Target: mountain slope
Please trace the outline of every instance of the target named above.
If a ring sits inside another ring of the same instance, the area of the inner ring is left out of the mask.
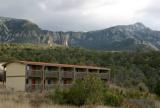
[[[4,17],[0,17],[0,42],[3,43],[24,43],[41,44],[51,44],[58,43],[56,44],[66,45],[67,43],[66,41],[67,37],[65,33],[61,32],[55,32],[44,30],[38,27],[39,26],[27,20],[21,19],[8,18]]]
[[[117,26],[102,30],[89,32],[82,34],[81,38],[74,36],[72,37],[73,39],[74,40],[69,43],[72,45],[76,45],[85,47],[95,49],[112,50],[131,50],[135,49],[140,46],[145,46],[153,48],[157,50],[159,47],[160,49],[160,32],[157,32],[150,29],[146,27],[143,24],[139,23],[135,23],[137,24],[129,25],[125,25],[127,26],[121,25],[123,26]]]
[[[48,44],[52,45],[53,44],[57,44],[69,46],[78,46],[86,48],[101,50],[119,50],[117,51],[126,50],[130,50],[132,51],[138,49],[136,48],[151,49],[158,50],[160,47],[160,32],[158,31],[151,30],[151,29],[146,27],[142,24],[140,23],[136,23],[132,25],[122,25],[109,28],[102,30],[86,32],[55,32],[44,30],[40,28],[35,24],[27,20],[19,19],[8,18],[4,17],[0,17],[0,42],[3,43],[3,42],[7,43],[23,43],[44,44]]]

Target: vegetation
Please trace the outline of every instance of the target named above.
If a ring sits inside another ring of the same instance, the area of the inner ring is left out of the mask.
[[[123,102],[124,99],[123,98],[121,95],[113,93],[109,91],[108,90],[105,94],[105,98],[104,101],[105,99],[104,103],[107,105],[114,106],[121,106]]]
[[[155,88],[155,92],[160,98],[160,83],[158,83]]]
[[[103,83],[100,78],[96,77],[92,75],[90,75],[86,76],[83,80],[78,80],[70,90],[69,93],[69,99],[68,99],[71,104],[79,105],[88,104],[102,104],[103,102],[104,95],[105,89],[105,87]]]
[[[87,105],[103,105],[118,106],[122,105],[123,101],[123,96],[119,94],[113,92],[107,87],[106,86],[100,78],[93,75],[88,75],[82,80],[77,80],[71,88],[65,89],[57,89],[49,95],[50,99],[54,102],[58,103],[59,104],[69,104],[78,106]]]
[[[137,87],[137,89],[149,89],[149,91],[154,92],[156,86],[160,80],[159,78],[160,76],[160,53],[159,51],[141,52],[142,51],[134,52],[110,52],[98,51],[88,50],[77,47],[73,47],[71,48],[58,46],[52,47],[50,47],[42,45],[34,45],[26,44],[28,45],[14,44],[1,44],[0,47],[0,61],[24,60],[33,61],[41,61],[45,62],[62,63],[74,64],[89,65],[95,65],[99,66],[110,67],[112,70],[112,74],[111,72],[112,78],[112,82],[115,83],[120,86],[127,87]]]

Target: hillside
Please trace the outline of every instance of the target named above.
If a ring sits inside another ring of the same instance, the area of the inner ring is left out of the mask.
[[[35,24],[27,20],[10,18],[2,17],[0,17],[0,42],[3,43],[22,43],[43,44],[51,44],[49,45],[58,44],[68,46],[78,46],[86,48],[99,50],[120,51],[133,51],[138,49],[142,49],[146,50],[150,49],[155,50],[159,50],[160,46],[160,32],[152,30],[149,28],[140,23],[136,23],[132,25],[123,25],[112,27],[102,30],[93,31],[85,32],[55,32],[51,31],[43,30]]]
[[[57,46],[51,47],[47,45],[21,44],[0,44],[0,61],[3,62],[17,60],[37,61],[46,62],[57,63],[70,64],[89,65],[107,67],[111,68],[111,78],[110,83],[111,91],[116,93],[118,89],[118,94],[120,93],[125,99],[124,104],[122,104],[127,106],[122,108],[128,108],[128,105],[134,106],[136,106],[132,108],[145,108],[149,106],[149,108],[160,108],[158,107],[154,107],[157,101],[157,98],[155,94],[157,94],[157,96],[160,96],[159,87],[160,89],[160,78],[159,80],[160,74],[160,65],[159,67],[160,61],[160,52],[158,51],[154,51],[144,52],[140,51],[136,52],[116,52],[98,51],[85,49],[77,47],[69,47]],[[3,104],[7,101],[6,100],[1,103],[0,102],[0,106],[4,106],[9,104]],[[35,101],[40,103],[43,101]],[[15,106],[17,105],[17,101],[14,102],[16,102]],[[3,95],[3,93],[0,93],[0,95]],[[116,94],[116,100],[118,95]],[[110,101],[113,98],[109,98]],[[37,98],[40,99],[45,99],[43,98]],[[1,96],[3,100],[3,96]],[[31,105],[29,104],[27,103],[27,105]],[[7,103],[9,103],[8,100]],[[135,107],[138,106],[140,107]]]
[[[138,88],[139,86],[146,90],[146,89],[148,90],[149,89],[153,93],[156,86],[160,81],[159,76],[160,78],[160,66],[159,68],[160,60],[160,52],[158,51],[142,52],[114,52],[96,51],[88,50],[80,48],[75,47],[71,48],[59,46],[55,47],[39,46],[34,45],[10,44],[1,44],[0,47],[0,60],[1,62],[17,60],[35,61],[48,62],[67,64],[74,64],[99,66],[106,67],[110,67],[112,71],[112,82],[113,82],[120,86],[127,87],[131,87]]]
[[[76,36],[71,36],[71,41],[69,42],[71,45],[75,45],[82,46],[88,48],[94,49],[111,50],[134,50],[137,48],[146,48],[144,47],[152,48],[156,50],[160,48],[160,32],[154,31],[144,26],[144,25],[140,23],[136,23],[132,25],[125,25],[117,26],[109,28],[102,30],[94,31],[85,33],[78,37]]]

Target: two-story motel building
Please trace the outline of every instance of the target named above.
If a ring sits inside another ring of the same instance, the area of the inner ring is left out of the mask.
[[[51,90],[57,87],[57,86],[64,87],[68,87],[72,86],[73,82],[77,79],[83,79],[84,76],[88,74],[93,74],[99,76],[102,80],[106,82],[110,80],[110,69],[108,68],[97,67],[91,66],[72,65],[64,64],[60,64],[48,63],[40,62],[20,61],[16,61],[14,62],[9,62],[4,64],[5,69],[6,83],[6,87],[11,88],[17,91],[38,91]]]

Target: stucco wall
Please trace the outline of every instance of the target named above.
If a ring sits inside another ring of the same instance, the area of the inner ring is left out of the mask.
[[[7,65],[6,68],[6,87],[8,88],[12,88],[17,91],[24,91],[25,89],[25,66],[24,64],[16,63],[11,63]]]

